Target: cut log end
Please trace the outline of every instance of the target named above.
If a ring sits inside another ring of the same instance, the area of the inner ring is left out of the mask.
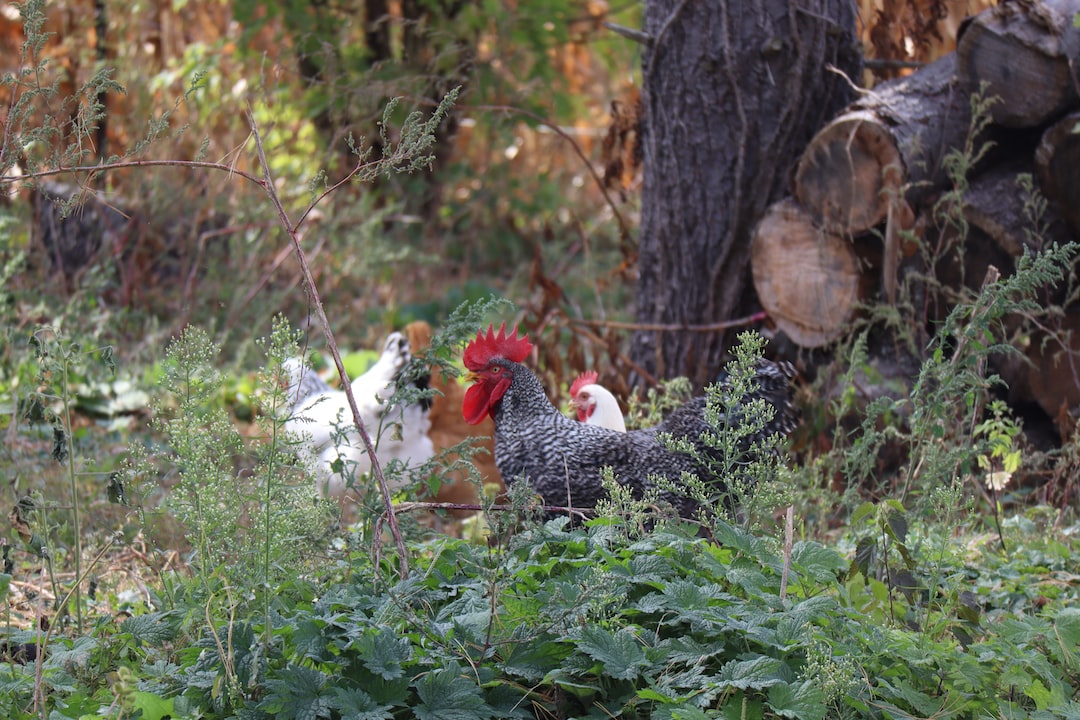
[[[958,73],[969,93],[978,90],[981,83],[987,83],[987,97],[997,96],[1000,100],[992,105],[989,112],[996,123],[1013,128],[1034,127],[1059,114],[1078,99],[1069,68],[1070,60],[1065,48],[1070,43],[1049,31],[1034,17],[1029,17],[1026,7],[1017,4],[1019,15],[1003,14],[989,10],[976,17],[966,28],[959,40],[957,49]],[[1079,35],[1069,22],[1062,21],[1060,31],[1067,38],[1075,38]]]
[[[890,130],[872,113],[856,111],[838,117],[814,137],[798,164],[795,181],[795,193],[799,203],[810,211],[815,222],[828,232],[841,235],[861,233],[879,224],[887,216],[890,194],[898,192],[900,180],[904,175],[901,155]]]
[[[1035,162],[1041,190],[1056,203],[1073,234],[1080,239],[1080,110],[1066,116],[1046,130],[1035,153]]]
[[[810,215],[790,197],[770,207],[756,229],[751,248],[751,260],[754,285],[762,305],[783,332],[801,347],[811,348],[826,345],[841,335],[854,315],[862,290],[858,261],[849,241],[816,228]]]
[[[1057,418],[1062,414],[1074,411],[1080,404],[1080,315],[1077,310],[1071,310],[1061,321],[1058,330],[1059,338],[1068,338],[1069,348],[1064,348],[1062,342],[1040,333],[1034,334],[1026,355],[1033,365],[1028,377],[1034,399],[1051,418]]]

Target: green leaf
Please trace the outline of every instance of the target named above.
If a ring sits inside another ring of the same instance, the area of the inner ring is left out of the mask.
[[[330,717],[333,700],[332,690],[328,688],[329,677],[317,670],[291,663],[276,676],[266,681],[266,685],[270,693],[258,704],[257,709],[277,716],[294,718],[298,720],[313,720]]]
[[[887,513],[886,520],[889,535],[899,543],[904,545],[908,532],[908,523],[906,513],[902,511],[891,511]]]
[[[863,502],[852,514],[850,522],[851,526],[855,526],[864,518],[873,514],[876,510],[876,506],[870,502]]]
[[[1037,711],[1031,714],[1032,720],[1080,720],[1080,702],[1070,701],[1070,702],[1055,706],[1046,711]]]
[[[1044,685],[1040,679],[1036,678],[1023,690],[1025,695],[1032,699],[1035,703],[1038,710],[1045,710],[1050,706],[1054,698],[1052,692]]]
[[[636,691],[637,697],[646,700],[669,704],[677,702],[679,698],[675,696],[662,693],[652,688],[643,688]]]
[[[894,498],[887,498],[881,501],[880,505],[890,511],[903,515],[907,512],[902,502]]]
[[[936,716],[942,709],[942,701],[938,698],[930,696],[914,687],[906,681],[900,681],[894,687],[880,678],[879,685],[883,688],[890,690],[893,697],[906,703],[920,715],[928,717]]]
[[[578,648],[603,665],[605,673],[613,678],[627,680],[636,678],[649,664],[641,644],[628,628],[613,632],[605,628],[588,627],[582,633],[578,643]]]
[[[721,712],[721,716],[727,720],[746,720],[749,718],[761,718],[765,717],[765,711],[764,704],[761,700],[749,698],[744,693],[735,693],[731,698],[724,703]]]
[[[767,692],[768,704],[780,717],[795,718],[799,720],[819,720],[827,715],[827,709],[823,702],[823,698],[819,685],[812,680],[808,680],[796,685],[781,683],[770,687]]]
[[[784,665],[779,659],[763,656],[758,656],[749,660],[738,660],[729,662],[722,667],[716,677],[718,688],[733,688],[742,690],[751,689],[763,690],[782,681],[779,674]]]
[[[162,720],[162,718],[171,717],[173,713],[174,698],[164,699],[152,693],[137,691],[136,690],[134,708],[141,711],[143,720]]]
[[[872,538],[867,536],[859,539],[857,544],[853,563],[860,573],[866,577],[870,577],[870,569],[876,558],[878,549],[876,541]]]
[[[670,716],[672,720],[710,720],[716,716],[698,708],[691,706],[686,706],[673,709]]]
[[[536,683],[543,679],[549,671],[560,666],[562,662],[573,650],[565,644],[554,642],[548,639],[528,642],[517,642],[510,645],[510,651],[503,661],[499,666],[502,671],[510,675],[519,677],[530,683]]]
[[[797,631],[805,630],[805,626],[820,618],[826,617],[837,608],[836,599],[828,595],[818,595],[799,602],[791,607],[786,614],[789,619],[797,624]]]
[[[365,633],[348,646],[361,656],[364,666],[370,671],[386,680],[393,680],[402,676],[404,664],[412,659],[412,649],[407,638],[399,636],[389,627],[367,628]]]
[[[728,581],[741,587],[749,597],[769,597],[775,595],[777,584],[774,577],[767,577],[757,566],[747,564],[743,565],[730,567],[727,574]]]
[[[70,647],[66,648],[54,642],[50,647],[51,652],[47,654],[47,664],[52,666],[65,668],[78,667],[86,667],[91,660],[92,652],[98,648],[98,642],[94,637],[77,637],[72,641]]]
[[[811,577],[820,582],[829,583],[835,582],[840,574],[846,569],[847,565],[845,558],[833,549],[824,546],[817,542],[805,541],[799,541],[792,549],[792,560],[795,565],[808,573]]]
[[[744,529],[719,520],[714,520],[713,532],[716,543],[727,550],[741,553],[755,560],[765,563],[771,562],[774,558],[763,540]]]
[[[1076,649],[1080,646],[1080,608],[1070,607],[1061,610],[1053,619],[1055,641],[1049,642],[1051,653],[1068,667],[1076,668],[1079,662]]]
[[[394,716],[390,711],[391,705],[383,705],[376,702],[370,695],[359,689],[350,689],[335,687],[333,691],[334,697],[330,702],[332,708],[340,713],[342,720],[388,720]]]
[[[327,647],[327,639],[324,634],[325,622],[308,617],[297,621],[293,633],[292,638],[297,656],[317,661],[328,661],[332,656]]]
[[[711,601],[724,595],[723,590],[719,585],[713,584],[700,585],[689,580],[677,579],[666,584],[662,593],[668,598],[670,607],[686,610],[703,609],[709,606]]]
[[[434,670],[422,676],[416,683],[416,690],[421,703],[412,710],[417,720],[474,720],[493,717],[492,709],[485,704],[480,688],[472,681],[463,677],[460,668],[454,663],[450,663],[447,668]]]
[[[724,637],[709,638],[709,642],[699,642],[688,636],[682,636],[663,641],[662,645],[666,651],[666,660],[671,663],[681,663],[690,665],[700,663],[713,656],[723,653],[725,649]]]
[[[550,684],[557,685],[561,690],[580,698],[591,697],[600,691],[599,685],[576,677],[568,671],[562,668],[555,668],[545,677],[544,682]]]
[[[139,643],[143,643],[152,647],[159,647],[176,637],[176,628],[168,621],[169,613],[153,613],[151,614],[130,617],[124,620],[120,627],[121,632],[129,633]]]

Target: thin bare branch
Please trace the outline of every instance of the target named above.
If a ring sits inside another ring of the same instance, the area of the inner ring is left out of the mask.
[[[567,319],[570,324],[582,325],[590,327],[648,331],[711,332],[721,331],[737,327],[742,327],[766,320],[768,316],[767,312],[762,311],[750,315],[731,320],[699,325],[682,323],[662,324],[641,323],[612,321],[598,321],[579,319]]]
[[[468,108],[474,110],[483,110],[509,113],[521,115],[528,117],[548,128],[569,143],[588,171],[611,209],[620,229],[620,240],[629,241],[631,234],[631,229],[608,192],[603,180],[574,138],[559,127],[542,116],[527,110],[513,106],[501,105],[478,105]]]
[[[653,44],[653,38],[649,33],[614,23],[609,21],[604,21],[603,26],[614,33],[632,41],[644,45],[649,46]]]
[[[305,286],[314,305],[341,381],[357,429],[371,460],[371,468],[380,490],[386,509],[388,525],[398,550],[400,571],[403,578],[407,576],[409,571],[407,552],[396,517],[391,493],[377,458],[373,444],[362,419],[336,342],[304,253],[297,231],[289,216],[275,190],[269,166],[253,112],[249,106],[248,120],[251,127],[264,177],[261,183],[273,203],[281,223],[291,239],[304,279]],[[373,542],[379,543],[377,535]]]

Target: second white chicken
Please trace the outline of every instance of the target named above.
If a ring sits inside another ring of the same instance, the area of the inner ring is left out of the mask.
[[[598,375],[596,371],[586,371],[577,377],[570,388],[570,403],[575,412],[577,419],[585,424],[594,425],[621,432],[626,432],[625,421],[617,400],[611,392],[597,383]]]
[[[284,429],[302,439],[301,450],[315,465],[320,496],[340,498],[354,482],[370,471],[371,461],[353,421],[345,392],[331,388],[311,370],[298,361],[290,361],[289,370],[293,374],[288,396],[294,403]],[[374,445],[380,468],[395,458],[409,467],[416,467],[431,459],[436,452],[428,433],[431,426],[426,403],[387,404],[396,391],[402,370],[411,358],[408,339],[396,331],[388,337],[378,360],[369,370],[350,383],[363,423]],[[405,477],[387,478],[394,490],[405,483]]]

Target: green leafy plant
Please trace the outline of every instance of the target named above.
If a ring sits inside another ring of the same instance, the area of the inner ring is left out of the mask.
[[[706,429],[700,438],[710,450],[708,456],[697,448],[691,439],[660,436],[673,451],[691,454],[712,475],[722,481],[723,489],[720,493],[707,478],[684,476],[678,484],[656,477],[660,486],[670,491],[685,493],[701,506],[701,522],[707,526],[716,515],[715,510],[721,508],[740,511],[747,526],[779,507],[790,504],[789,477],[784,458],[786,441],[780,434],[766,432],[777,410],[763,398],[755,396],[759,388],[755,377],[766,340],[756,333],[747,332],[740,335],[723,381],[709,386],[705,411]]]
[[[856,415],[832,434],[832,448],[794,475],[772,445],[757,446],[748,465],[746,440],[768,417],[767,409],[743,402],[757,349],[745,342],[724,386],[709,397],[723,473],[747,522],[710,515],[707,541],[687,524],[657,522],[651,500],[612,492],[599,517],[578,524],[540,521],[523,482],[498,510],[487,497],[488,542],[469,542],[432,534],[418,522],[402,522],[400,542],[388,543],[383,531],[404,505],[374,489],[365,494],[367,524],[357,533],[335,534],[329,507],[314,501],[310,476],[295,460],[283,427],[282,362],[299,353],[299,335],[278,318],[267,337],[252,343],[254,321],[293,290],[256,260],[268,254],[271,211],[240,200],[228,251],[243,263],[194,259],[185,298],[202,301],[194,268],[210,265],[231,291],[222,311],[207,310],[192,324],[168,346],[153,423],[131,440],[134,475],[88,470],[96,449],[75,416],[78,381],[94,374],[100,333],[130,333],[124,351],[158,360],[156,321],[110,310],[96,296],[113,278],[95,267],[57,308],[35,299],[25,316],[53,318],[64,334],[39,333],[30,360],[14,313],[0,355],[6,440],[24,438],[19,412],[28,409],[54,433],[72,505],[20,499],[13,516],[33,561],[5,543],[0,593],[6,602],[0,649],[0,716],[9,718],[160,717],[454,718],[551,717],[761,718],[964,717],[1078,717],[1077,533],[1067,512],[994,500],[996,534],[983,532],[979,497],[986,474],[1036,468],[1037,456],[1023,443],[1019,420],[995,402],[986,360],[1012,343],[1005,319],[1043,314],[1036,292],[1071,268],[1073,248],[1054,248],[1021,260],[1015,275],[960,294],[938,329],[897,343],[918,357],[916,379],[860,409],[856,386],[877,371],[861,333],[843,354],[834,415]],[[266,192],[303,265],[310,249],[338,291],[388,282],[394,265],[417,258],[421,231],[473,269],[529,258],[529,238],[557,236],[564,200],[558,172],[534,182],[499,182],[503,166],[477,185],[474,169],[452,168],[446,191],[482,203],[446,203],[421,222],[398,222],[413,202],[363,193],[329,205],[320,223],[307,222],[339,187],[310,164],[317,147],[302,116],[328,106],[346,118],[359,106],[354,95],[335,97],[332,83],[313,83],[309,108],[259,106],[235,126],[254,133],[263,173],[242,175]],[[43,61],[44,3],[28,1],[23,67],[1,80],[16,99],[3,125],[27,145],[5,143],[0,160],[6,185],[11,161],[23,150],[41,171],[86,161],[111,74],[97,71],[73,98],[59,99]],[[162,519],[172,511],[183,521],[191,548],[130,543],[111,565],[138,590],[98,589],[90,575],[118,544],[112,534],[88,553],[86,485],[109,475],[107,491]],[[446,104],[433,117],[388,107],[375,152],[363,140],[349,143],[360,180],[382,177],[398,196],[423,180],[407,174],[429,164]],[[206,120],[219,102],[284,98],[293,86],[233,97],[214,70],[221,48],[194,47],[157,90],[181,81]],[[502,303],[492,300],[462,305],[408,372],[457,374],[461,346]],[[457,18],[434,18],[424,32],[479,31],[503,48],[508,36],[542,50],[568,38],[562,23],[523,23],[510,34],[497,34],[483,8],[465,6]],[[473,279],[426,307],[357,309],[357,335],[422,311],[443,314],[462,298],[487,296],[486,281]],[[515,53],[498,71],[479,67],[471,96],[500,98],[514,75],[546,84],[551,68]],[[959,205],[976,144],[955,160],[957,180],[935,220],[963,235]],[[355,32],[360,25],[315,25],[305,3],[270,6],[293,13],[307,53],[323,35]],[[7,245],[0,314],[30,297],[20,291],[21,252]],[[924,314],[916,292],[905,292],[899,308],[880,312],[872,320],[896,332]],[[770,512],[789,503],[799,508],[799,522],[783,547],[765,529]],[[150,117],[146,139],[174,139],[179,106]],[[203,162],[217,146],[201,145],[187,170],[243,172],[242,164]],[[646,397],[647,425],[660,419],[673,392]],[[260,378],[227,378],[230,361],[242,366],[257,353]],[[491,238],[465,246],[458,235],[478,217]],[[1053,469],[1065,477],[1080,464],[1073,439]],[[555,0],[526,9],[547,21],[573,8]],[[884,471],[880,455],[897,446],[907,458],[892,477]],[[4,443],[18,486],[27,475],[16,442]],[[424,469],[429,488],[446,480],[439,460]],[[566,250],[564,240],[537,249],[536,263]],[[702,503],[722,503],[705,483],[693,487]],[[357,47],[342,57],[356,71],[367,49]],[[243,434],[229,413],[244,394]],[[382,106],[385,88],[354,84]],[[845,502],[834,502],[821,485],[842,484]],[[1032,232],[1039,233],[1040,202],[1031,196]],[[957,248],[926,247],[931,264]],[[81,623],[63,622],[63,609],[82,608]],[[108,163],[80,171],[96,179],[111,171]],[[218,230],[196,233],[201,254]],[[45,105],[64,111],[35,126]],[[256,278],[246,293],[235,293],[237,278]],[[38,387],[37,402],[25,403],[27,386]],[[53,552],[78,541],[85,547],[73,553]],[[584,276],[603,266],[590,255]],[[511,139],[490,140],[498,155]],[[309,282],[313,304],[324,286]],[[71,557],[83,564],[69,581]]]
[[[266,610],[273,587],[294,567],[311,558],[327,529],[328,505],[317,503],[314,484],[292,465],[288,441],[283,430],[286,380],[282,363],[296,353],[296,334],[278,319],[270,337],[260,343],[266,348],[268,362],[263,373],[266,390],[259,422],[265,435],[250,444],[254,465],[250,472],[238,473],[235,465],[250,453],[221,402],[222,376],[213,366],[218,350],[202,331],[190,327],[167,348],[161,383],[170,393],[173,403],[157,403],[154,423],[172,452],[164,463],[154,463],[139,446],[132,447],[132,469],[143,477],[177,478],[169,493],[169,510],[185,528],[193,550],[191,564],[196,570],[203,593],[231,593],[237,588],[250,588]]]
[[[662,381],[658,387],[647,387],[643,393],[634,393],[628,398],[629,409],[627,415],[628,428],[650,427],[660,423],[667,414],[692,398],[692,386],[687,378],[674,378],[669,380]]]

